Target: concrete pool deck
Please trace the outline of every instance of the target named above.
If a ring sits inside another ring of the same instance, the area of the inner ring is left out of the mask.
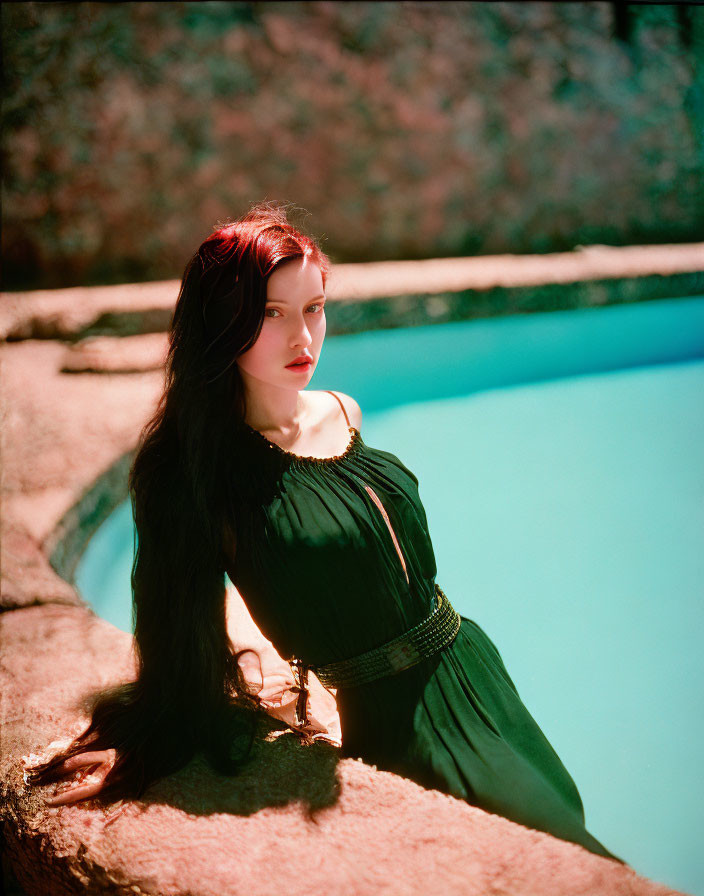
[[[76,562],[91,533],[125,496],[129,457],[161,391],[165,336],[160,330],[174,303],[177,283],[2,296],[0,322],[9,341],[2,347],[2,632],[0,725],[0,814],[6,855],[26,893],[265,894],[273,893],[431,894],[660,894],[676,892],[571,844],[526,828],[352,759],[341,760],[328,745],[304,748],[292,736],[260,741],[251,765],[236,779],[219,778],[198,760],[161,782],[111,822],[105,811],[89,803],[52,810],[43,808],[39,793],[24,787],[20,756],[43,751],[53,740],[78,733],[87,724],[90,695],[112,683],[132,677],[131,638],[94,615],[70,584]],[[388,263],[426,266],[404,281],[399,267],[346,266],[347,292],[340,286],[339,305],[397,297],[402,306],[412,291],[486,289],[507,265],[494,259],[439,259],[433,275],[433,262]],[[704,246],[588,250],[583,276],[604,279],[675,277],[704,270]],[[555,283],[565,261],[541,255],[514,266],[512,290]],[[450,280],[450,270],[466,261],[461,279]]]

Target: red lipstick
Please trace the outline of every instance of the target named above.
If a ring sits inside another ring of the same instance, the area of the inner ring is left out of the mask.
[[[301,355],[285,366],[286,368],[297,372],[306,372],[310,369],[313,360],[312,357],[305,355]]]

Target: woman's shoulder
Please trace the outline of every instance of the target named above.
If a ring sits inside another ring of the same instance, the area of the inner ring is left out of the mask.
[[[330,394],[334,395],[343,406],[352,427],[358,430],[361,430],[362,416],[362,411],[357,401],[347,394],[333,390],[327,390],[317,393],[321,397],[330,400]]]

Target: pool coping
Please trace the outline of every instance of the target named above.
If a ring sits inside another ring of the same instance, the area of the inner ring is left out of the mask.
[[[704,243],[674,245],[614,247],[606,246],[577,247],[574,251],[527,256],[511,255],[332,265],[327,291],[329,333],[350,333],[373,328],[403,327],[489,316],[582,307],[704,293]],[[167,331],[179,289],[179,280],[112,286],[92,286],[0,294],[0,336],[11,342],[24,339],[56,339],[73,342],[99,335],[126,336]]]

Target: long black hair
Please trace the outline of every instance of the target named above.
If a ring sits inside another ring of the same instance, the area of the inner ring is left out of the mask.
[[[238,512],[231,485],[239,474],[233,424],[245,418],[244,390],[236,359],[256,342],[263,323],[268,276],[288,260],[307,257],[319,266],[325,283],[329,261],[314,240],[289,225],[283,206],[268,203],[257,205],[236,222],[219,227],[203,242],[185,269],[170,329],[164,390],[155,413],[142,432],[128,482],[136,532],[132,577],[134,641],[138,678],[101,693],[95,701],[90,725],[66,750],[29,772],[29,782],[44,785],[60,778],[62,761],[84,751],[116,749],[116,760],[98,796],[102,800],[139,797],[152,782],[183,767],[201,750],[217,772],[233,775],[250,754],[257,724],[258,698],[249,693],[226,629],[225,557],[230,563],[236,550],[233,522]]]

